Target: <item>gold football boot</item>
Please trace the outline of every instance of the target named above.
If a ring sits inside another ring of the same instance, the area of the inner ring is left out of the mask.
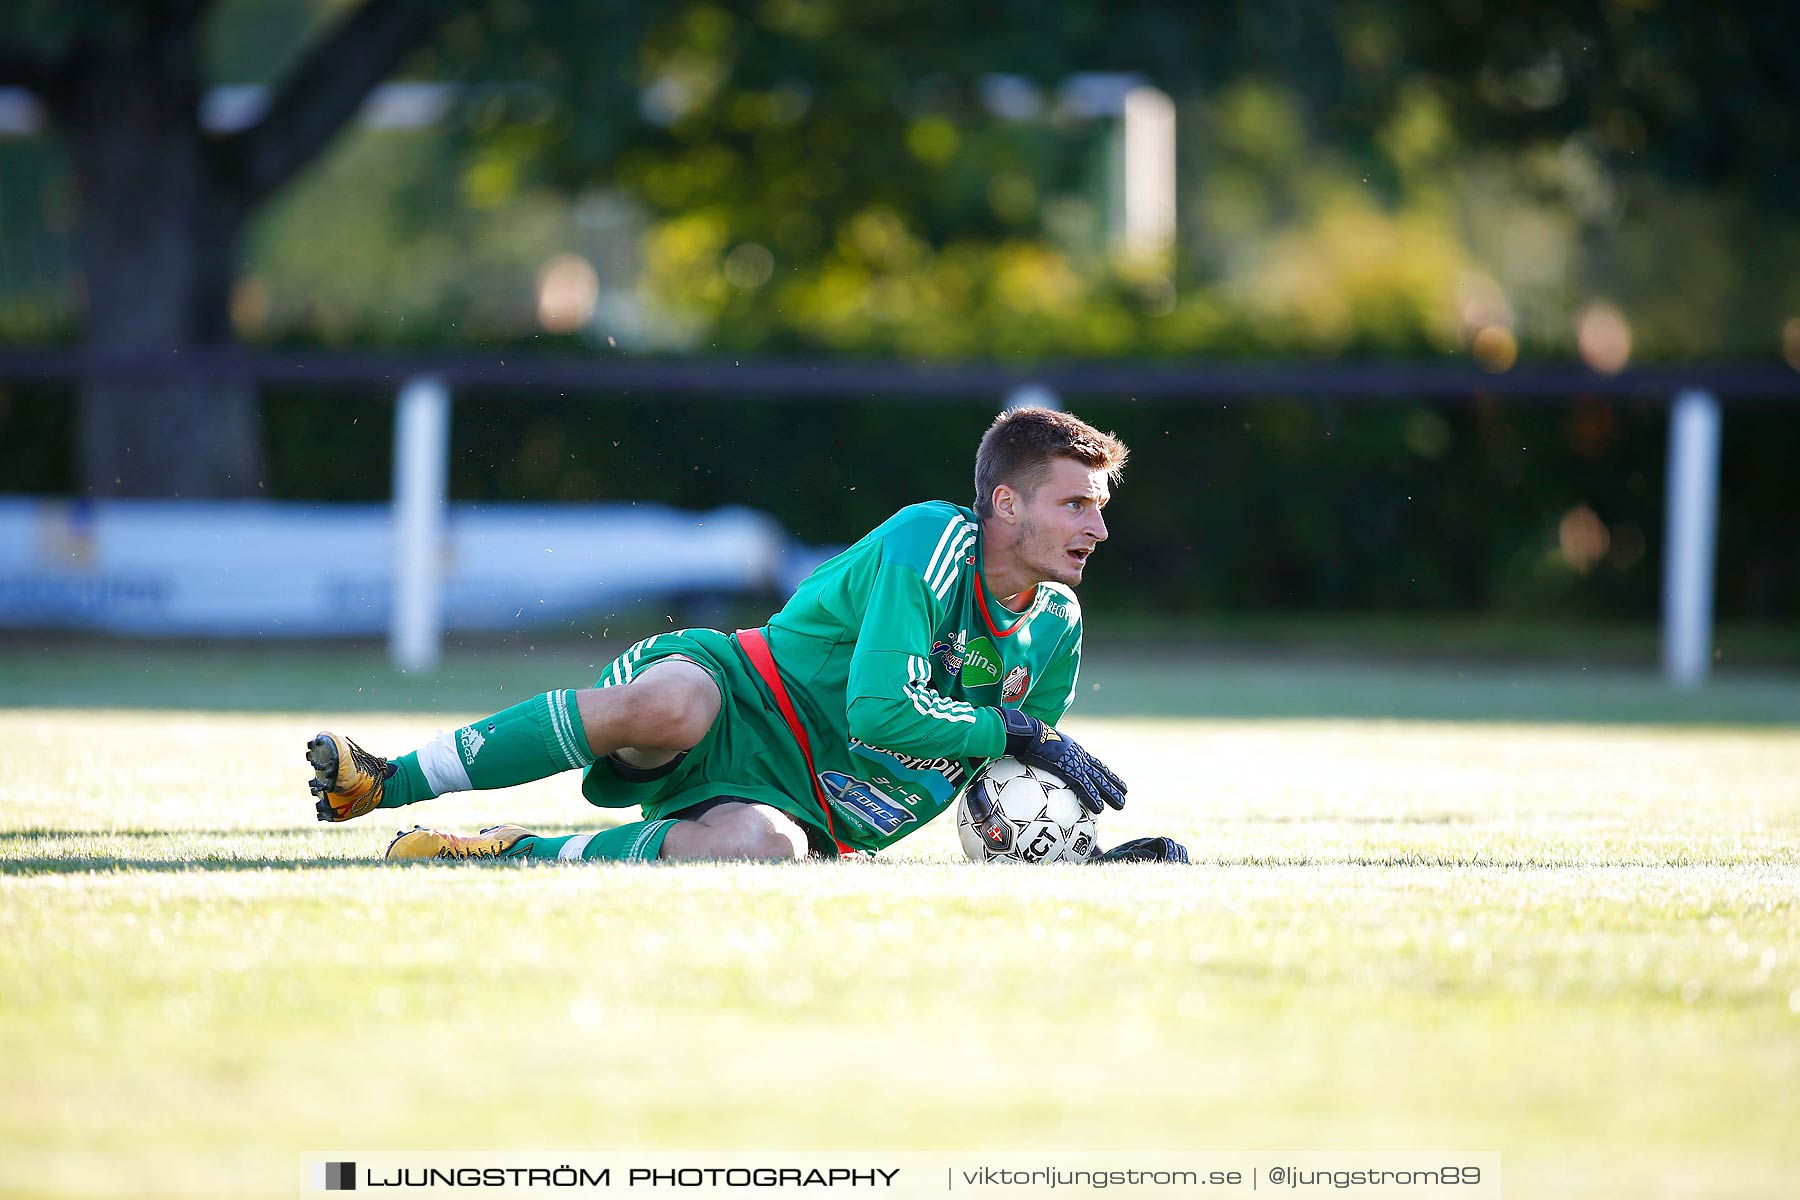
[[[515,825],[499,825],[481,830],[477,835],[464,837],[417,825],[412,830],[399,832],[388,846],[385,857],[389,860],[459,859],[500,859],[524,838],[538,836],[530,831]]]
[[[320,821],[340,822],[364,815],[381,805],[386,780],[396,771],[392,763],[368,752],[345,736],[321,731],[307,746],[307,759],[314,769],[314,777],[308,786],[317,799],[316,812]]]

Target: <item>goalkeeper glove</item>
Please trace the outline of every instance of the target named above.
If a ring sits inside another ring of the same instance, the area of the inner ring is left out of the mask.
[[[1019,710],[1002,707],[1001,712],[1006,734],[1006,753],[1029,764],[1048,768],[1063,778],[1077,794],[1086,810],[1096,815],[1103,811],[1103,801],[1115,809],[1123,808],[1127,789],[1119,777],[1075,742],[1038,719]]]
[[[1134,839],[1092,857],[1089,862],[1143,862],[1188,863],[1190,858],[1184,846],[1170,838],[1158,836]]]

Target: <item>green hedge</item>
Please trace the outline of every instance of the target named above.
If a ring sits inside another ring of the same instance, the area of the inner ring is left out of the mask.
[[[1113,537],[1090,571],[1088,595],[1152,612],[1419,611],[1648,618],[1658,610],[1666,423],[1662,406],[1588,400],[1544,406],[1484,400],[1434,404],[1314,405],[1275,398],[1229,404],[1153,405],[1071,396],[1070,407],[1130,443],[1134,458],[1108,512]],[[983,396],[962,404],[843,403],[588,397],[502,402],[474,395],[456,402],[451,487],[456,499],[566,500],[641,499],[696,508],[740,503],[771,512],[801,540],[827,544],[851,541],[903,503],[934,496],[968,502],[973,449],[994,408]],[[1720,618],[1772,621],[1800,618],[1800,505],[1793,499],[1800,412],[1739,406],[1726,410],[1717,607]],[[265,398],[271,496],[374,501],[388,496],[393,412],[388,395],[271,390]],[[11,388],[0,394],[0,491],[73,494],[73,405],[65,390]],[[1558,530],[1581,507],[1595,516],[1571,518],[1573,566]]]

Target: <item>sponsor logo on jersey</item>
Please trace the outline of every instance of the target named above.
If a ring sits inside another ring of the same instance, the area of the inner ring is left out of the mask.
[[[961,682],[966,689],[987,686],[1000,682],[1002,675],[1002,660],[993,643],[984,635],[969,643],[964,651],[961,675]]]
[[[940,658],[945,672],[953,679],[959,675],[963,666],[966,641],[966,631],[959,631],[953,639],[940,639],[934,642],[930,655],[935,658]]]
[[[465,766],[473,764],[486,739],[479,731],[472,727],[467,727],[460,731],[460,747]]]
[[[1018,700],[1025,695],[1029,687],[1030,674],[1027,667],[1020,666],[1015,668],[1006,675],[1002,689],[1002,698],[1005,703]]]
[[[914,814],[902,804],[868,783],[835,771],[821,771],[818,776],[833,806],[872,827],[885,836],[892,836],[904,825],[917,820]]]
[[[1052,599],[1047,601],[1044,607],[1044,612],[1059,619],[1069,620],[1069,611],[1065,604],[1058,600]]]
[[[959,632],[954,639],[939,639],[931,643],[931,658],[939,658],[943,664],[943,673],[955,679],[963,670],[963,640],[967,639],[967,634]]]
[[[949,757],[924,758],[871,745],[852,736],[850,743],[852,749],[859,750],[871,755],[880,755],[892,760],[902,766],[915,771],[933,771],[942,775],[954,786],[959,786],[967,768],[963,760]]]
[[[1003,666],[999,652],[989,638],[981,636],[969,642],[966,631],[959,631],[953,640],[940,639],[934,642],[930,654],[935,658],[940,658],[946,674],[952,679],[959,679],[964,687],[970,688],[987,686],[1000,682]]]

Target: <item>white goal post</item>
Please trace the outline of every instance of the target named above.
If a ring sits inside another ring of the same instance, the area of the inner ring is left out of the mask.
[[[1713,601],[1722,413],[1718,398],[1699,389],[1680,392],[1671,408],[1669,428],[1662,605],[1662,667],[1666,680],[1677,687],[1697,687],[1706,681],[1713,657]]]
[[[393,576],[390,659],[402,671],[427,671],[436,666],[440,655],[442,624],[442,580],[450,441],[450,393],[441,380],[417,377],[403,385],[396,404],[393,455]]]

